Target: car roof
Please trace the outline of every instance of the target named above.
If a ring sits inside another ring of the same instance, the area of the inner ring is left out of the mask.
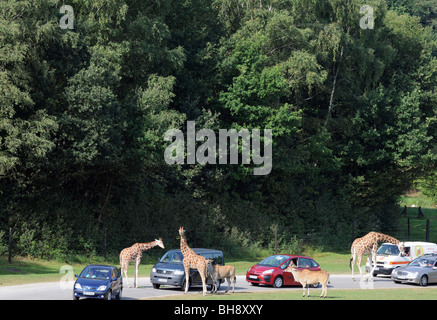
[[[292,258],[305,258],[314,260],[313,259],[313,258],[306,256],[297,255],[287,254],[275,254],[270,256],[277,256],[279,255],[288,256]]]
[[[219,250],[214,249],[200,248],[191,248],[194,252],[199,253],[218,253],[223,254],[223,252]],[[167,252],[181,252],[181,249],[170,249],[172,250],[168,250]]]
[[[91,264],[86,266],[87,267],[103,267],[116,268],[115,266],[100,264]]]

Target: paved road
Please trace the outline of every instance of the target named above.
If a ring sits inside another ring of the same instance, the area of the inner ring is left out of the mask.
[[[72,300],[73,282],[50,282],[48,283],[42,283],[11,286],[0,286],[0,300]],[[331,275],[328,290],[333,289],[372,289],[395,288],[404,288],[412,285],[396,284],[387,277],[377,277],[374,282],[360,282],[356,276],[356,281],[353,282],[350,275]],[[122,299],[140,299],[144,298],[169,296],[183,294],[180,288],[170,287],[162,287],[159,289],[153,289],[152,285],[149,278],[144,277],[139,279],[140,288],[128,288],[125,286]],[[235,295],[239,292],[274,291],[285,290],[262,286],[254,287],[245,281],[245,276],[237,276]],[[189,294],[193,294],[201,296],[202,287],[190,288]],[[224,291],[227,286],[226,282],[221,285],[220,291]],[[287,287],[287,289],[302,290],[301,286],[297,287]],[[315,294],[321,290],[320,288],[310,290]],[[133,279],[130,279],[130,283],[133,283]]]

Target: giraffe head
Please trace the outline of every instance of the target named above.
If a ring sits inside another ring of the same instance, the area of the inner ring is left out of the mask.
[[[405,247],[404,242],[399,242],[398,245],[397,245],[401,255],[403,256],[405,253]]]
[[[179,232],[179,234],[181,238],[184,237],[185,239],[185,231],[183,227],[180,227]]]
[[[162,238],[158,238],[160,239],[158,240],[155,239],[155,244],[164,249],[165,248],[163,242],[162,243]]]

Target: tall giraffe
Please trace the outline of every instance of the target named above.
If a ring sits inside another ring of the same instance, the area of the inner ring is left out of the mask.
[[[189,276],[190,268],[197,269],[201,277],[203,288],[203,296],[207,295],[206,294],[206,288],[207,270],[208,260],[202,256],[197,254],[188,246],[184,232],[186,232],[181,226],[179,230],[180,239],[180,243],[181,251],[184,257],[183,262],[185,273],[186,278],[185,285],[185,294],[187,293],[189,285]]]
[[[142,252],[150,249],[156,246],[158,246],[164,249],[164,245],[161,238],[160,239],[147,243],[136,243],[130,247],[126,248],[122,250],[119,257],[120,259],[120,266],[124,274],[129,288],[130,287],[127,272],[130,262],[135,261],[135,266],[134,287],[138,289],[138,270],[142,257]]]
[[[371,269],[369,277],[373,280],[373,273],[376,266],[376,253],[378,246],[378,242],[384,242],[391,243],[397,245],[400,251],[404,253],[404,243],[392,237],[382,233],[375,232],[371,232],[363,237],[355,239],[352,244],[351,249],[351,255],[350,264],[352,271],[352,278],[354,281],[354,265],[356,260],[360,273],[361,278],[362,276],[361,263],[363,255],[368,254],[371,260]]]

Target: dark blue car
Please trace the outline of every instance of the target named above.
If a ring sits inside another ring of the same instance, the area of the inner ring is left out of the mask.
[[[82,271],[79,276],[75,275],[77,279],[74,285],[73,294],[73,299],[77,300],[81,298],[93,298],[110,300],[115,299],[119,300],[122,295],[123,286],[121,272],[119,268],[113,266],[103,265],[87,265]]]

